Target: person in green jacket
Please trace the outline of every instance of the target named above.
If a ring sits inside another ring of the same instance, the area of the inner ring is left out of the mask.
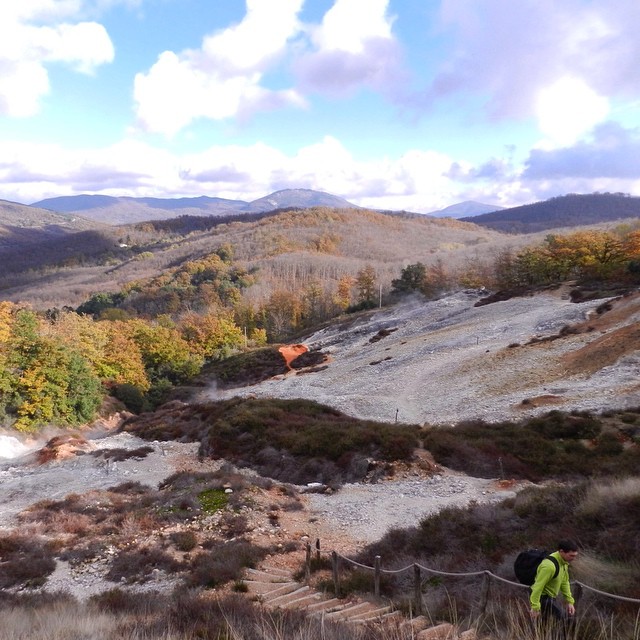
[[[558,562],[558,571],[556,576],[556,567],[552,559],[546,558],[538,565],[535,581],[531,588],[530,603],[531,607],[530,615],[535,620],[541,617],[545,620],[555,619],[562,622],[565,630],[575,614],[574,599],[571,592],[569,576],[569,564],[573,562],[578,555],[578,547],[572,540],[561,540],[558,545],[558,550],[549,555]],[[564,607],[559,604],[555,598],[561,593]]]

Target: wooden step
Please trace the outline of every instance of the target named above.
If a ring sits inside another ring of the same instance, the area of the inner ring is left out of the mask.
[[[382,619],[382,616],[391,612],[390,606],[382,606],[384,607],[375,608],[365,612],[351,616],[349,616],[349,621],[369,621]]]
[[[308,595],[310,591],[310,586],[302,585],[298,589],[289,592],[275,597],[266,597],[264,601],[266,605],[273,606],[278,606],[286,604],[292,600],[296,599],[304,595]]]
[[[281,606],[285,608],[292,609],[298,609],[306,611],[308,607],[321,601],[322,596],[318,593],[312,591],[308,593]]]
[[[295,582],[285,583],[277,583],[253,581],[244,580],[243,582],[247,587],[249,593],[263,597],[268,596],[274,597],[280,595],[286,594],[294,591],[301,587],[300,583]]]
[[[308,613],[327,613],[341,609],[347,605],[341,600],[336,598],[330,598],[332,599],[322,600],[316,604],[313,604],[305,608]]]
[[[458,635],[456,627],[449,623],[444,623],[425,629],[419,632],[416,636],[416,640],[456,640]]]
[[[354,615],[370,611],[375,607],[368,602],[360,602],[358,603],[352,604],[340,610],[326,614],[325,618],[329,619],[342,618],[348,618]]]
[[[266,566],[262,566],[260,570],[265,573],[271,574],[275,576],[279,576],[293,580],[293,575],[291,571],[284,569],[276,567]]]
[[[245,572],[248,578],[254,581],[267,582],[290,582],[292,578],[290,575],[286,576],[286,575],[275,574],[268,572],[249,568],[245,570]]]

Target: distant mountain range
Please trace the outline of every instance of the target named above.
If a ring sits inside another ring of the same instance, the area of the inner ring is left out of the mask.
[[[340,197],[323,192],[307,189],[284,189],[250,202],[245,201],[203,196],[188,198],[117,197],[98,195],[85,195],[56,197],[35,202],[31,206],[66,214],[72,213],[94,221],[115,225],[168,219],[183,215],[198,216],[226,216],[241,213],[260,213],[285,208],[306,208],[322,206],[332,208],[360,208]]]
[[[47,228],[49,232],[65,233],[107,226],[133,224],[139,222],[169,220],[175,218],[231,217],[242,220],[245,214],[264,214],[282,209],[302,209],[316,207],[355,209],[360,208],[341,197],[324,192],[307,189],[284,189],[250,202],[205,196],[189,198],[143,198],[84,195],[50,198],[29,205],[0,201],[0,226],[11,226],[13,232],[25,233],[28,228]],[[555,228],[583,226],[629,218],[640,218],[640,197],[619,193],[597,193],[593,194],[571,194],[513,208],[504,208],[473,201],[461,202],[428,214],[434,217],[449,217],[472,223],[505,233],[533,233]]]
[[[570,194],[531,204],[478,215],[459,218],[463,221],[469,222],[507,233],[533,233],[555,228],[583,226],[629,218],[640,218],[640,197],[635,197],[620,193],[595,193],[593,194]]]
[[[460,218],[472,216],[476,216],[504,209],[502,207],[481,203],[474,201],[465,201],[451,205],[445,208],[431,212],[429,215],[437,217],[443,217]]]

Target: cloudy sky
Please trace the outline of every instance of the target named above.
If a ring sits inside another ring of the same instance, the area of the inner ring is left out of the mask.
[[[0,13],[0,198],[29,204],[51,196],[87,193],[156,197],[211,196],[251,200],[284,188],[308,188],[334,193],[362,206],[428,212],[468,199],[508,207],[567,193],[610,191],[640,195],[640,2],[636,0],[141,0],[1,0]]]

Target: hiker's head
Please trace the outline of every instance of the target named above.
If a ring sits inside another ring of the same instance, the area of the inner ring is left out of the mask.
[[[578,552],[578,548],[576,543],[571,540],[561,540],[558,544],[558,549],[561,556],[566,562],[571,562],[577,558]]]

